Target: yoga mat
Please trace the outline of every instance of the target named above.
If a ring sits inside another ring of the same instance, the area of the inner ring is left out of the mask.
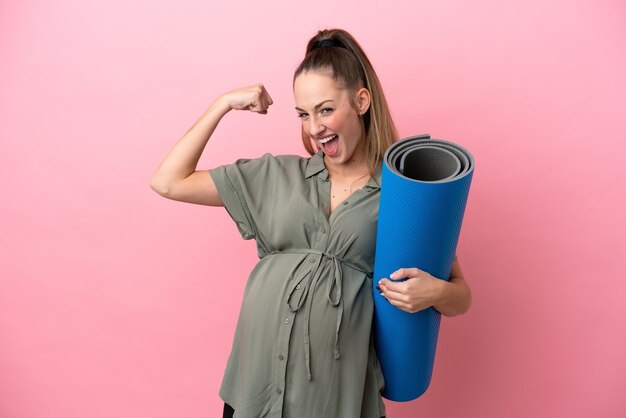
[[[474,159],[466,149],[449,141],[430,139],[430,135],[421,135],[403,139],[393,144],[384,155],[378,223],[373,286],[399,268],[417,267],[442,280],[448,280],[456,249],[474,168]],[[438,336],[441,314],[432,307],[413,314],[401,310],[392,305],[374,288],[375,311],[374,318],[375,345],[385,379],[384,398],[395,401],[409,401],[421,396],[430,385]]]

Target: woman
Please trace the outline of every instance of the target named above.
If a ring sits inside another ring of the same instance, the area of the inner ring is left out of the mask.
[[[196,171],[196,165],[208,140],[223,116],[232,110],[248,110],[264,114],[272,103],[271,97],[261,84],[231,91],[218,98],[168,154],[151,181],[151,188],[170,199],[212,206],[224,206],[232,217],[244,239],[256,238],[260,260],[252,272],[247,284],[231,353],[220,392],[225,403],[224,416],[249,417],[349,417],[378,418],[386,415],[381,396],[384,381],[372,341],[373,298],[371,292],[382,156],[397,135],[379,80],[364,52],[352,36],[344,30],[322,30],[308,42],[305,58],[295,72],[293,84],[296,110],[302,121],[302,139],[310,157],[264,155],[258,159],[242,160],[207,171]],[[470,303],[470,292],[463,278],[459,263],[455,260],[449,282],[443,281],[415,268],[400,269],[379,283],[379,289],[392,304],[410,313],[432,306],[448,316],[466,312]],[[408,277],[404,282],[391,281]]]

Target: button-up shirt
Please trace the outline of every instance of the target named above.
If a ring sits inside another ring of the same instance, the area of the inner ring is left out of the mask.
[[[260,260],[248,279],[231,352],[220,391],[221,398],[235,409],[235,417],[246,418],[378,418],[385,415],[385,407],[381,397],[384,381],[372,340],[372,319],[373,313],[372,278],[379,197],[380,169],[363,188],[357,189],[330,214],[330,182],[321,151],[311,157],[265,155],[256,159],[243,159],[210,171],[224,205],[244,239],[255,239]]]

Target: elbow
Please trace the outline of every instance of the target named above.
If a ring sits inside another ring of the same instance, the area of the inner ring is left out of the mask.
[[[471,301],[468,302],[458,307],[457,308],[456,310],[452,310],[448,312],[444,313],[445,316],[450,317],[458,316],[467,313],[471,305]]]
[[[166,196],[169,194],[170,188],[166,183],[161,182],[155,177],[153,177],[150,181],[150,185],[151,189],[155,191],[157,193],[162,196]]]
[[[443,315],[447,317],[452,317],[462,315],[466,313],[469,309],[472,303],[471,293],[467,287],[467,293],[455,304],[451,306],[447,306],[445,309],[441,309],[439,312]]]
[[[472,298],[471,291],[469,287],[467,287],[467,293],[464,305],[463,304],[463,309],[461,313],[461,314],[465,314],[469,309],[471,306],[472,302]]]
[[[469,309],[469,305],[466,307],[459,307],[459,308],[455,310],[451,309],[447,310],[441,310],[440,313],[445,316],[448,317],[453,317],[465,314],[468,310]]]

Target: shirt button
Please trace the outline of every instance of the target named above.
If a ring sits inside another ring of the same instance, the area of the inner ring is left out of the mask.
[[[314,263],[317,261],[313,258],[310,258],[309,261],[310,263]]]
[[[284,358],[285,357],[281,354],[279,354],[278,357],[278,359],[282,361]]]
[[[285,318],[284,320],[284,324],[288,324],[289,322],[289,318]]]
[[[282,392],[283,391],[279,388],[276,388],[276,393],[280,395]]]
[[[343,205],[347,205],[349,202],[348,201],[344,201],[343,204]]]
[[[296,284],[296,289],[300,289],[301,286],[298,284],[297,286]]]

